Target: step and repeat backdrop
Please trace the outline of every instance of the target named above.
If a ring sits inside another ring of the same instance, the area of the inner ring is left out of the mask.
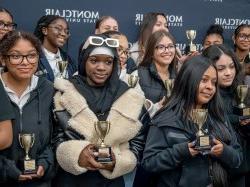
[[[159,12],[164,12],[167,16],[170,32],[174,35],[181,50],[183,50],[188,42],[185,31],[189,29],[194,29],[198,32],[194,42],[200,50],[201,48],[202,39],[205,33],[210,24],[220,24],[224,29],[224,36],[228,45],[232,45],[231,38],[234,30],[238,25],[243,23],[250,24],[250,0],[122,0],[43,0],[39,1],[29,0],[0,0],[0,6],[6,8],[12,12],[15,21],[18,25],[18,29],[33,32],[37,21],[42,15],[53,14],[64,17],[69,22],[71,35],[68,44],[68,53],[76,60],[78,48],[81,42],[94,32],[95,24],[97,19],[104,15],[110,15],[117,19],[119,23],[119,30],[127,35],[128,39],[132,43],[137,40],[140,25],[143,19],[143,14],[154,11]]]

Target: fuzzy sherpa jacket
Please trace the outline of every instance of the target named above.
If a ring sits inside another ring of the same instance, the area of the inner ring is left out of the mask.
[[[82,140],[70,140],[61,142],[56,150],[56,157],[59,164],[64,170],[74,175],[79,175],[88,171],[87,169],[79,166],[78,163],[79,156],[82,150],[89,144],[96,144],[99,140],[94,128],[94,122],[98,120],[95,114],[90,109],[85,99],[68,80],[60,79],[55,80],[55,87],[58,91],[54,97],[55,107],[55,111],[67,110],[72,115],[67,124],[77,132],[86,138]],[[137,161],[136,157],[132,151],[130,150],[129,141],[136,136],[141,128],[141,123],[138,119],[142,109],[145,98],[133,89],[129,89],[114,102],[107,118],[111,123],[110,131],[105,138],[105,144],[110,145],[115,155],[116,163],[112,172],[105,170],[101,170],[99,171],[105,178],[112,179],[116,178],[130,172],[135,168]]]

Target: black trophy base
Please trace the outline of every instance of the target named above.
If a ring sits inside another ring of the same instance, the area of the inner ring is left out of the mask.
[[[112,158],[111,147],[99,147],[95,150],[98,152],[98,156],[95,157],[95,160],[100,163],[105,164],[111,163],[113,160]]]
[[[233,109],[233,113],[239,116],[241,116],[245,118],[246,119],[250,118],[250,108],[249,107],[241,108],[237,106],[234,106]]]
[[[202,152],[205,151],[210,151],[212,146],[211,147],[212,141],[212,140],[211,136],[207,135],[204,135],[197,137],[196,143],[194,149],[195,149]]]
[[[27,174],[36,174],[37,172],[36,161],[33,159],[29,160],[24,160],[20,161],[19,166],[19,167],[24,175]]]
[[[197,51],[197,49],[195,45],[196,44],[190,45],[191,44],[187,45],[186,46],[184,50],[184,53],[187,55]]]

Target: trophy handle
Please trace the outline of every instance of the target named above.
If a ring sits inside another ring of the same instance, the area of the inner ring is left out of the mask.
[[[31,148],[32,147],[33,147],[35,140],[35,134],[33,132],[31,136],[32,138]]]
[[[22,144],[21,138],[22,136],[23,135],[19,134],[18,138],[20,146],[22,147],[20,148],[24,148]]]

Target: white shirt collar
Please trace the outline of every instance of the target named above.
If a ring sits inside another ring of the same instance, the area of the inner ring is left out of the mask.
[[[58,49],[57,53],[53,53],[47,50],[46,48],[42,47],[44,54],[48,60],[54,60],[60,58],[61,58],[60,50]]]

